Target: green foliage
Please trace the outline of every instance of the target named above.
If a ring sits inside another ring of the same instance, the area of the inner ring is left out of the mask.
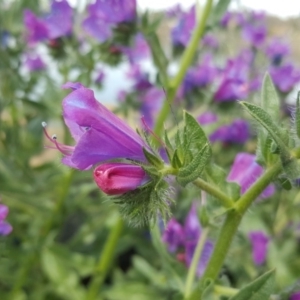
[[[271,295],[273,291],[274,283],[274,275],[275,271],[271,270],[264,274],[248,285],[246,286],[242,289],[234,296],[229,300],[268,300]]]

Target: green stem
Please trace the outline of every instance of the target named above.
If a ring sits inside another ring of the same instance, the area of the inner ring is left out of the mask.
[[[214,287],[214,291],[216,294],[226,296],[231,297],[237,294],[240,291],[237,289],[216,285]]]
[[[200,19],[195,30],[193,34],[190,42],[188,46],[185,50],[183,54],[178,73],[170,82],[169,80],[169,85],[167,89],[167,96],[162,108],[157,118],[155,126],[154,131],[157,135],[161,135],[163,129],[163,125],[170,111],[170,107],[174,100],[178,89],[193,59],[199,43],[200,39],[204,32],[206,23],[211,11],[213,0],[207,0]]]
[[[109,235],[106,241],[98,263],[95,269],[95,275],[92,280],[89,286],[86,298],[86,300],[92,300],[97,299],[98,293],[100,288],[111,265],[114,255],[117,243],[122,232],[124,224],[123,225],[123,220],[119,217],[111,230]]]
[[[229,197],[224,193],[214,186],[203,180],[199,178],[192,183],[209,194],[217,198],[225,208],[232,208],[235,204],[235,202]]]
[[[70,186],[73,179],[74,172],[72,169],[68,174],[64,176],[62,187],[61,191],[59,192],[58,199],[52,212],[50,217],[45,224],[41,231],[35,246],[33,250],[29,253],[25,259],[24,263],[20,269],[18,273],[14,282],[14,285],[11,291],[9,299],[15,299],[21,289],[25,283],[28,277],[28,273],[29,273],[34,263],[38,256],[37,254],[44,244],[47,237],[53,226],[55,220],[62,210],[63,204],[68,195]]]
[[[186,299],[190,296],[192,289],[197,269],[198,264],[201,256],[202,251],[208,235],[209,229],[205,228],[202,232],[195,249],[191,264],[189,269],[185,286],[184,297]]]
[[[222,266],[230,246],[233,238],[236,232],[244,214],[252,203],[270,183],[281,171],[282,167],[280,161],[267,170],[239,199],[235,204],[234,208],[228,211],[226,218],[222,227],[211,258],[203,275],[198,286],[192,294],[189,300],[201,300],[201,296],[204,290],[210,282],[214,281],[217,277]]]

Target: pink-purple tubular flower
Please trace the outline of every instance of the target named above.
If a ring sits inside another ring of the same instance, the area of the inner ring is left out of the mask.
[[[134,190],[143,184],[150,180],[141,166],[124,163],[106,163],[98,166],[94,171],[94,179],[99,188],[104,192],[109,195],[116,195],[123,194],[130,191]]]
[[[241,189],[241,193],[244,194],[263,173],[263,169],[255,160],[257,156],[247,153],[240,153],[236,155],[236,156],[227,179],[228,181],[235,182],[240,185]],[[275,188],[273,184],[270,184],[262,193],[259,197],[266,198],[271,196],[275,193]]]
[[[253,262],[257,265],[262,265],[265,261],[267,256],[268,248],[269,238],[264,232],[260,231],[251,231],[248,236],[252,245],[252,256]]]
[[[2,204],[0,204],[0,236],[4,236],[10,234],[12,230],[12,226],[8,223],[5,220],[9,212],[9,210],[7,206]]]
[[[62,87],[66,88],[70,88],[74,90],[63,100],[63,114],[64,120],[76,142],[75,146],[68,146],[57,142],[56,137],[50,137],[45,130],[48,138],[55,144],[55,148],[65,155],[62,161],[65,165],[82,170],[88,169],[97,164],[114,159],[126,159],[140,161],[145,161],[145,159],[142,148],[146,146],[140,136],[123,121],[111,112],[95,99],[93,91],[85,87],[79,83],[73,83],[69,82]],[[44,128],[47,125],[43,124]]]

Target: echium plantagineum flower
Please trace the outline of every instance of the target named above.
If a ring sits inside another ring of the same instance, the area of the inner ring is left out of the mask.
[[[249,79],[250,65],[252,58],[252,54],[244,50],[237,58],[228,60],[226,65],[224,69],[221,74],[220,82],[216,91],[214,95],[214,99],[216,102],[231,101],[239,100],[244,99],[248,96],[249,92]]]
[[[147,42],[144,37],[141,33],[140,33],[135,36],[133,45],[131,47],[127,47],[121,46],[121,51],[126,55],[128,59],[131,64],[135,64],[143,59],[150,57],[150,49]]]
[[[192,67],[188,70],[183,82],[183,85],[184,93],[187,93],[193,89],[200,88],[208,85],[212,83],[216,77],[216,76],[218,72],[216,67],[214,66],[211,55],[207,54],[203,56],[203,58],[199,65]]]
[[[196,23],[196,15],[195,6],[192,6],[188,12],[184,13],[182,13],[179,22],[175,28],[173,28],[171,33],[172,39],[173,44],[176,46],[176,45],[187,46],[191,37],[193,31]]]
[[[267,46],[265,52],[268,57],[271,61],[272,65],[278,66],[279,65],[280,65],[285,56],[287,56],[290,52],[290,47],[288,44],[281,40],[277,38],[273,39],[272,39]]]
[[[199,221],[196,206],[197,205],[193,204],[185,220],[184,227],[177,221],[173,218],[168,222],[162,236],[162,239],[168,246],[169,251],[173,253],[178,253],[178,257],[182,257],[187,267],[189,267],[192,261],[195,250],[202,233],[202,228]],[[206,240],[201,255],[197,268],[197,275],[201,276],[205,270],[206,266],[211,255],[214,247],[212,240]]]
[[[257,265],[262,265],[265,261],[267,257],[268,249],[268,244],[270,240],[268,236],[262,231],[250,231],[248,235],[250,241],[252,245],[252,256],[253,262]]]
[[[0,204],[0,236],[4,236],[10,234],[12,230],[12,226],[8,223],[5,220],[9,212],[9,210],[7,206],[3,204]]]
[[[230,124],[224,125],[215,130],[209,137],[210,141],[213,142],[219,141],[225,143],[229,143],[242,144],[246,142],[250,137],[250,127],[247,121],[242,119],[236,119]]]
[[[46,67],[45,63],[43,61],[40,56],[35,54],[36,55],[28,54],[27,54],[25,58],[24,65],[28,70],[32,72],[37,71],[44,70]]]
[[[300,300],[300,291],[296,291],[298,292],[294,292],[292,293],[294,294],[290,295],[289,300]]]
[[[27,9],[24,12],[24,22],[26,29],[26,39],[30,44],[34,44],[39,41],[56,39],[63,36],[69,36],[72,32],[72,25],[73,11],[66,0],[58,1],[53,0],[51,4],[51,12],[42,17],[38,17],[31,11]]]
[[[145,162],[145,158],[143,152],[143,147],[148,148],[139,135],[124,122],[111,112],[95,99],[93,91],[85,87],[80,83],[73,83],[69,82],[62,87],[67,88],[71,88],[73,91],[63,99],[63,114],[64,120],[70,131],[76,143],[74,146],[70,146],[62,144],[57,141],[55,136],[51,138],[45,129],[46,135],[54,145],[54,147],[64,154],[62,163],[68,166],[82,170],[90,169],[94,165],[106,162],[115,159],[124,159]],[[43,127],[47,126],[44,122]]]
[[[263,174],[264,170],[256,161],[256,156],[252,154],[246,153],[238,153],[235,158],[229,174],[228,173],[227,181],[232,182],[236,182],[241,188],[241,193],[244,194],[255,182],[259,177]],[[271,196],[275,193],[275,186],[271,183],[260,195],[261,198],[267,198]]]
[[[82,26],[85,31],[91,36],[100,42],[104,42],[112,36],[113,33],[112,28],[122,22],[130,22],[135,20],[136,16],[136,0],[108,0],[104,1],[98,0],[94,3],[89,5],[88,10],[89,14],[87,18],[83,21]]]
[[[291,63],[286,63],[286,64],[278,66],[272,66],[269,71],[272,79],[275,85],[281,92],[286,93],[290,92],[294,87],[296,84],[300,82],[300,69],[298,69]]]

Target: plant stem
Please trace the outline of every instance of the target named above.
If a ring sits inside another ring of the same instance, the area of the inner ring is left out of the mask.
[[[192,290],[192,289],[197,269],[198,264],[207,238],[209,230],[208,228],[205,228],[202,232],[195,249],[191,264],[189,269],[185,286],[184,296],[186,300],[190,295]]]
[[[228,287],[221,286],[217,285],[215,285],[214,290],[215,293],[221,295],[231,297],[237,294],[239,290],[237,289],[232,288]]]
[[[200,19],[195,29],[190,42],[188,46],[185,50],[183,54],[178,73],[173,79],[169,81],[169,85],[167,89],[167,96],[163,104],[163,106],[157,118],[154,130],[155,133],[160,136],[163,129],[163,125],[170,111],[170,106],[173,102],[175,98],[177,91],[193,59],[199,43],[200,39],[204,32],[206,23],[211,11],[213,0],[207,0]]]
[[[97,299],[99,289],[100,289],[104,279],[111,265],[114,255],[117,243],[123,229],[123,220],[119,217],[111,230],[109,235],[106,241],[99,260],[98,264],[95,269],[95,274],[89,286],[86,298],[86,300],[92,300]]]
[[[217,198],[225,208],[230,208],[234,207],[235,203],[233,200],[224,193],[214,186],[207,182],[199,178],[192,183],[209,194]]]
[[[197,288],[194,291],[191,296],[188,300],[201,300],[202,294],[208,284],[216,279],[222,266],[230,246],[233,238],[236,232],[244,214],[252,203],[270,183],[274,177],[275,177],[282,171],[282,166],[280,162],[278,162],[267,170],[239,199],[235,204],[234,208],[228,211],[226,218],[222,227],[211,258]]]

